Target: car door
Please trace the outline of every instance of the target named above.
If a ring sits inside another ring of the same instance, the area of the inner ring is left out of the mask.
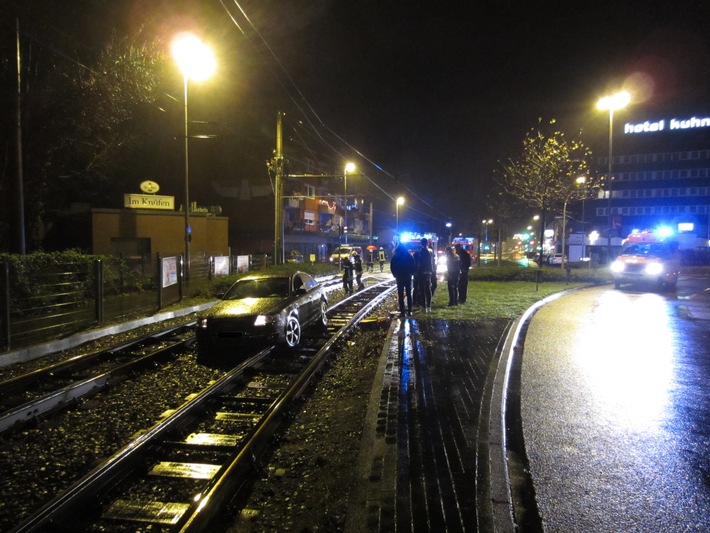
[[[301,273],[296,273],[293,277],[293,282],[294,302],[298,310],[301,323],[306,323],[311,320],[312,312],[312,307],[311,298],[308,292],[306,281]]]

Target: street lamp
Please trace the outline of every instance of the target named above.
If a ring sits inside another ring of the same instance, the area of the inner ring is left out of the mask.
[[[211,76],[215,69],[215,60],[210,48],[194,35],[188,33],[184,33],[177,36],[172,42],[172,54],[183,75],[184,89],[184,172],[185,202],[184,209],[185,231],[185,251],[184,278],[189,280],[191,230],[189,218],[190,205],[189,190],[189,140],[188,117],[188,80],[202,81]]]
[[[612,173],[613,119],[614,111],[626,107],[629,103],[631,99],[631,95],[626,91],[620,91],[610,96],[602,97],[597,103],[597,108],[604,111],[609,110],[609,131],[608,154],[608,212],[608,218],[609,224],[607,236],[607,261],[611,261],[611,233],[613,225],[612,208],[611,202],[612,194]]]
[[[396,230],[398,234],[399,218],[399,207],[404,205],[405,201],[404,197],[401,196],[396,199],[395,208],[396,206]]]
[[[344,168],[344,194],[345,198],[344,205],[344,216],[345,238],[345,244],[349,243],[348,242],[348,238],[347,227],[348,229],[347,220],[348,207],[347,192],[347,178],[348,172],[353,172],[356,167],[354,163],[348,162]]]

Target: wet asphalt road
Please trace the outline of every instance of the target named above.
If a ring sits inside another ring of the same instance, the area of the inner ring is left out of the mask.
[[[526,334],[522,364],[521,408],[526,449],[544,531],[649,532],[710,531],[710,279],[681,279],[676,293],[661,294],[631,289],[617,290],[607,286],[574,292],[550,303],[537,311]]]

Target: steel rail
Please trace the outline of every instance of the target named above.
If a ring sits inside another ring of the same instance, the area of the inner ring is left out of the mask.
[[[0,413],[0,434],[20,424],[27,423],[40,416],[58,409],[82,397],[94,394],[103,388],[111,385],[114,381],[136,369],[164,356],[173,354],[193,339],[166,340],[161,337],[184,334],[185,325],[176,327],[172,327],[155,334],[149,335],[103,350],[75,357],[61,363],[55,364],[18,377],[8,381],[6,387],[0,390],[0,394],[7,395],[22,385],[26,387],[32,384],[55,379],[61,374],[85,369],[91,366],[103,363],[104,359],[112,357],[117,358],[127,356],[119,352],[128,352],[146,348],[156,348],[151,352],[137,357],[127,362],[118,364],[109,370],[88,378],[75,381],[20,405],[12,407]],[[160,342],[169,344],[157,348],[146,344],[148,340]]]
[[[351,315],[348,322],[331,335],[283,391],[271,400],[268,407],[260,416],[260,421],[236,444],[228,446],[229,456],[200,493],[184,504],[180,504],[179,510],[165,511],[174,513],[172,525],[182,531],[203,531],[205,526],[216,519],[222,506],[242,480],[243,474],[254,468],[256,457],[262,453],[289,409],[315,378],[327,360],[333,347],[353,330],[355,326],[395,290],[391,280],[359,292],[328,310]],[[198,419],[197,411],[205,410],[210,399],[219,397],[239,382],[246,370],[260,365],[272,351],[273,347],[269,347],[230,371],[213,385],[205,389],[170,415],[140,436],[93,471],[86,475],[59,496],[42,507],[38,512],[15,528],[13,532],[43,531],[48,527],[63,524],[84,504],[96,501],[96,496],[129,476],[148,452],[160,448],[160,437]],[[358,298],[368,300],[362,307],[354,311],[347,310],[347,302],[355,305]],[[371,295],[373,291],[380,292],[376,297]]]

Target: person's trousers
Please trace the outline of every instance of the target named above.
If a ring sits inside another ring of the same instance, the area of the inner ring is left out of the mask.
[[[463,303],[467,300],[468,277],[467,272],[463,272],[459,274],[458,289],[458,299],[459,303]]]
[[[421,299],[421,302],[425,308],[430,308],[431,306],[432,293],[431,288],[431,273],[427,272],[417,274],[419,294]]]
[[[458,279],[453,280],[448,280],[448,285],[449,305],[457,305],[459,298],[459,290]]]

